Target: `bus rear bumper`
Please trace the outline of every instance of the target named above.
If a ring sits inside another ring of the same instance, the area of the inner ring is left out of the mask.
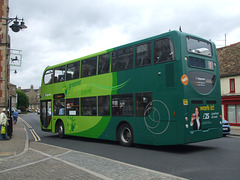
[[[190,143],[198,142],[214,139],[221,138],[223,135],[222,128],[208,128],[210,129],[200,130],[189,131],[186,136],[185,140],[185,144]]]

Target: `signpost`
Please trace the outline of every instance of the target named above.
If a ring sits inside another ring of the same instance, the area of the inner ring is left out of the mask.
[[[10,58],[9,62],[10,66],[14,66],[21,67],[22,59],[22,50],[10,49],[9,48],[10,52]]]

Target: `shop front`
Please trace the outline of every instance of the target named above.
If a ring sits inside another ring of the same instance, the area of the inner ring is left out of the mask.
[[[222,100],[223,110],[224,118],[228,121],[230,125],[235,126],[240,126],[240,95],[237,95],[233,96],[222,96]]]

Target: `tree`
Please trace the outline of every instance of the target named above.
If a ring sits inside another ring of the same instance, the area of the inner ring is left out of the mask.
[[[22,91],[18,89],[17,90],[17,108],[22,110],[22,109],[26,108],[25,109],[29,106],[29,99],[27,95]]]

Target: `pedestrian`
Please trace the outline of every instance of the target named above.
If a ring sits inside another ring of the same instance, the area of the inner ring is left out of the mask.
[[[13,116],[14,124],[16,124],[17,123],[18,113],[17,109],[13,112]]]
[[[9,140],[9,138],[7,134],[8,118],[7,120],[6,112],[7,112],[5,108],[4,109],[3,107],[2,112],[0,115],[0,129],[1,129],[3,125],[5,128],[5,134],[1,134],[0,132],[0,141],[4,139],[7,140]]]

